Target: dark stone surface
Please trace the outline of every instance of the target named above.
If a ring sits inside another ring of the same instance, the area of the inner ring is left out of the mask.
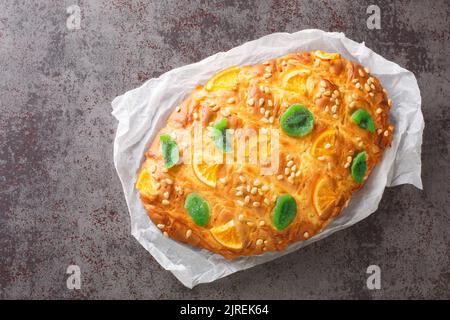
[[[382,30],[368,30],[366,26],[366,8],[372,2],[334,1],[128,1],[123,0],[83,1],[5,1],[0,4],[0,298],[255,298],[450,298],[450,264],[449,105],[447,91],[450,87],[449,28],[450,5],[448,1],[372,1],[381,7]],[[190,290],[185,288],[167,271],[163,270],[130,234],[129,216],[112,160],[112,149],[116,123],[111,114],[110,102],[116,96],[173,68],[194,62],[213,54],[267,34],[280,31],[294,32],[306,28],[319,28],[330,31],[341,31],[356,41],[364,41],[372,49],[415,73],[421,89],[426,126],[423,147],[423,192],[408,185],[387,189],[377,212],[363,222],[283,258]],[[79,264],[82,274],[82,290],[73,291],[66,289],[66,267],[71,264]],[[370,291],[366,288],[366,267],[372,264],[380,265],[382,272],[382,290]],[[77,2],[82,12],[81,30],[68,30],[66,7]]]

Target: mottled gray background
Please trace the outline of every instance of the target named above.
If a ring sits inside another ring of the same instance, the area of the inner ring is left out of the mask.
[[[449,140],[449,71],[450,6],[448,1],[397,1],[393,2],[333,1],[128,1],[122,0],[74,1],[17,1],[1,0],[0,8],[0,298],[13,298],[243,298],[450,298]],[[110,103],[113,98],[165,72],[270,33],[281,31],[294,32],[305,28],[319,28],[330,31],[341,31],[356,41],[365,41],[370,48],[415,73],[421,89],[426,124],[423,147],[423,192],[408,185],[387,189],[377,212],[362,222],[297,252],[274,261],[190,290],[184,287],[157,263],[130,234],[129,217],[120,185],[113,166],[112,153],[116,122],[111,115]],[[366,267],[373,263],[382,268],[382,291],[369,291],[366,287]],[[79,264],[82,272],[82,290],[71,291],[66,288],[66,269],[69,264]],[[366,28],[366,8],[370,3],[379,4],[382,15],[382,29],[371,31]],[[82,12],[81,30],[68,30],[66,7],[78,3]]]

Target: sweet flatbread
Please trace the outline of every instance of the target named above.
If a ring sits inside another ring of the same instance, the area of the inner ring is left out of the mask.
[[[359,64],[342,58],[339,54],[315,51],[291,53],[253,66],[236,66],[220,71],[204,85],[198,85],[180,105],[176,105],[165,126],[155,137],[138,174],[136,185],[149,216],[163,234],[179,241],[220,254],[229,259],[272,251],[284,250],[290,244],[310,238],[319,232],[348,205],[352,193],[361,188],[372,170],[381,159],[385,148],[390,146],[394,129],[388,118],[391,103],[380,83],[368,70]]]

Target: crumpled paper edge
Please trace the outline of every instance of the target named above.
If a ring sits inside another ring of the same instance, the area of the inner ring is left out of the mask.
[[[409,183],[422,190],[421,171],[421,148],[424,123],[421,108],[420,91],[413,73],[385,59],[366,47],[364,43],[358,43],[345,37],[344,33],[332,33],[311,29],[292,33],[277,33],[268,35],[225,52],[218,53],[199,62],[174,69],[155,79],[149,79],[140,87],[130,91],[112,100],[113,114],[119,121],[114,147],[114,161],[124,192],[131,219],[131,230],[133,235],[165,269],[169,270],[186,286],[190,288],[200,283],[210,282],[235,272],[263,263],[292,252],[356,223],[373,213],[377,208],[385,186],[394,186]],[[381,162],[372,173],[362,190],[353,195],[350,205],[320,233],[306,241],[295,243],[282,252],[272,252],[257,256],[240,258],[230,262],[215,254],[179,243],[163,236],[150,220],[140,202],[138,194],[134,188],[134,184],[136,173],[143,159],[143,154],[156,131],[158,123],[163,123],[172,109],[163,107],[155,108],[153,114],[141,114],[130,123],[130,118],[136,110],[143,109],[148,101],[163,101],[165,106],[173,107],[189,93],[198,82],[204,82],[217,71],[229,66],[256,63],[275,57],[270,51],[278,46],[285,47],[286,41],[299,41],[302,38],[296,49],[291,48],[284,52],[318,50],[340,52],[345,58],[355,60],[370,69],[372,74],[379,77],[393,102],[390,116],[396,126],[391,148],[386,151]],[[186,258],[196,262],[197,258],[208,264],[198,265],[185,265]],[[405,88],[398,90],[398,84],[410,82],[405,100]],[[381,172],[388,172],[382,183],[375,183]],[[377,73],[381,65],[390,67],[390,72]],[[195,78],[190,88],[185,85],[187,77]],[[170,80],[175,76],[184,78],[177,83]],[[138,158],[131,156],[133,152],[142,155]],[[342,45],[346,51],[338,50],[338,45]],[[369,202],[370,206],[358,210]],[[139,103],[130,104],[130,99]],[[251,50],[256,46],[262,50]],[[348,213],[357,210],[353,216]],[[220,63],[226,58],[227,64]],[[160,90],[168,87],[172,89]]]

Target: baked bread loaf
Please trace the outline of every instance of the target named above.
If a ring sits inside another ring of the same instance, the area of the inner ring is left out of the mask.
[[[368,69],[355,62],[344,59],[339,54],[315,51],[291,53],[253,66],[235,66],[217,73],[204,85],[198,85],[182,103],[175,107],[165,126],[156,136],[145,156],[145,160],[137,176],[136,188],[151,219],[164,235],[179,241],[220,254],[228,259],[284,249],[290,244],[310,238],[319,232],[348,205],[352,193],[361,188],[374,167],[381,159],[385,148],[390,146],[394,128],[387,117],[391,103],[377,78],[371,76]]]

